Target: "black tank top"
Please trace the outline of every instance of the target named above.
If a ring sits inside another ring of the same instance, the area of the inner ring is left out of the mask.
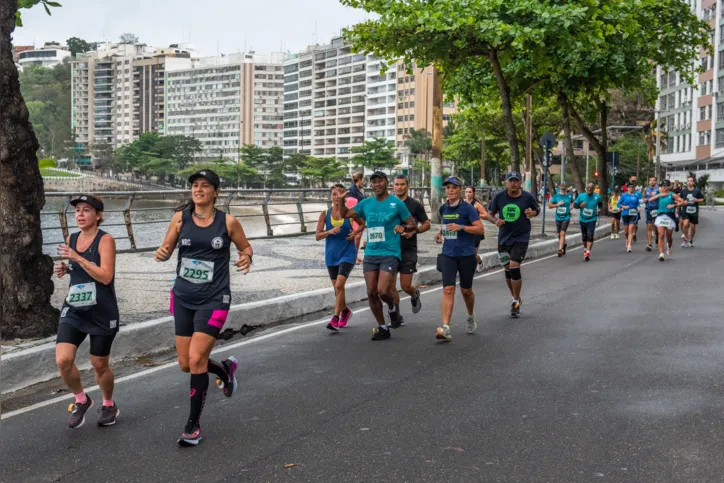
[[[208,308],[226,310],[230,303],[230,280],[229,269],[231,240],[226,227],[226,214],[222,211],[216,211],[212,224],[207,227],[199,227],[192,219],[192,208],[182,210],[182,221],[179,234],[176,279],[173,289],[174,296],[183,306],[193,310]]]
[[[68,295],[65,300],[61,313],[60,323],[69,323],[82,332],[93,335],[110,335],[116,333],[119,328],[119,314],[114,284],[115,276],[109,285],[105,285],[97,281],[77,263],[69,262],[70,283]],[[72,234],[69,241],[69,246],[83,258],[99,266],[101,265],[101,256],[99,250],[100,239],[107,233],[100,229],[88,248],[83,252],[77,251],[77,242],[80,232]]]

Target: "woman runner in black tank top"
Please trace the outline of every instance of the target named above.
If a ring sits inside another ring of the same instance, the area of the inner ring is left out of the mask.
[[[69,290],[61,311],[56,344],[56,361],[62,378],[75,397],[75,403],[70,405],[69,426],[74,429],[84,424],[86,412],[93,406],[93,402],[84,392],[75,360],[77,348],[89,334],[91,360],[103,397],[103,405],[98,423],[101,427],[113,425],[119,412],[113,400],[114,375],[109,366],[109,356],[113,340],[119,328],[119,314],[114,284],[116,252],[115,242],[112,236],[99,229],[104,207],[101,199],[91,195],[83,195],[70,203],[75,209],[76,222],[81,231],[68,236],[67,244],[60,245],[58,252],[61,257],[69,260],[68,264],[61,262],[53,268],[59,278],[70,273]]]
[[[212,170],[201,170],[190,177],[192,199],[173,216],[163,243],[155,252],[155,260],[161,262],[169,260],[176,246],[179,250],[175,274],[175,282],[170,295],[170,309],[175,321],[176,348],[179,365],[183,372],[190,372],[190,414],[178,443],[185,446],[198,444],[200,440],[200,418],[209,383],[208,373],[212,371],[217,377],[216,382],[226,397],[231,397],[237,388],[235,373],[239,362],[233,356],[219,362],[210,359],[210,354],[228,316],[231,301],[229,265],[231,243],[236,246],[240,258],[234,264],[238,270],[248,273],[252,260],[253,251],[238,220],[231,215],[218,210],[214,206],[219,193],[219,178]]]

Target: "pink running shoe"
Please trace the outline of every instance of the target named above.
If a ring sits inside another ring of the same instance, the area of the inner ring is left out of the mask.
[[[349,308],[347,308],[341,313],[338,325],[339,329],[340,328],[346,327],[353,313]]]
[[[339,319],[337,316],[333,316],[331,320],[328,324],[326,328],[330,330],[335,332],[339,331]]]

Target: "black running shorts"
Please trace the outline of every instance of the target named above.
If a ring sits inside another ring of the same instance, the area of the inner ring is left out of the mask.
[[[106,357],[110,355],[112,343],[115,337],[116,333],[108,335],[98,335],[88,334],[79,330],[72,325],[67,323],[60,323],[58,329],[56,344],[61,343],[68,343],[79,347],[88,335],[90,336],[90,354],[99,357]]]
[[[472,287],[474,275],[477,265],[477,259],[475,255],[455,257],[451,257],[446,255],[441,255],[440,260],[443,283],[444,287],[455,285],[458,273],[460,277],[460,287],[463,289],[468,289]]]

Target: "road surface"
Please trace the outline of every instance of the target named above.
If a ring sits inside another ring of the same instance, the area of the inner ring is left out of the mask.
[[[371,342],[372,315],[361,305],[348,328],[337,334],[328,333],[321,322],[280,327],[255,338],[225,346],[219,356],[234,354],[240,359],[240,392],[228,400],[212,385],[202,420],[203,441],[197,448],[179,448],[175,443],[187,416],[188,377],[172,367],[139,374],[116,385],[116,399],[122,413],[116,427],[96,428],[94,411],[84,427],[70,431],[65,425],[67,400],[4,418],[0,424],[0,479],[4,482],[168,482],[172,481],[237,482],[705,482],[724,481],[723,437],[724,299],[723,216],[702,211],[699,240],[695,249],[674,248],[674,256],[662,264],[638,242],[633,254],[626,254],[623,240],[596,242],[590,264],[583,262],[581,249],[524,265],[523,315],[518,320],[509,319],[509,298],[501,273],[486,273],[475,282],[479,328],[474,336],[465,335],[463,301],[457,294],[452,343],[436,343],[434,336],[439,319],[440,287],[430,287],[423,297],[423,311],[412,316],[407,300],[402,303],[407,324],[386,341]],[[89,394],[100,403],[98,391]]]

